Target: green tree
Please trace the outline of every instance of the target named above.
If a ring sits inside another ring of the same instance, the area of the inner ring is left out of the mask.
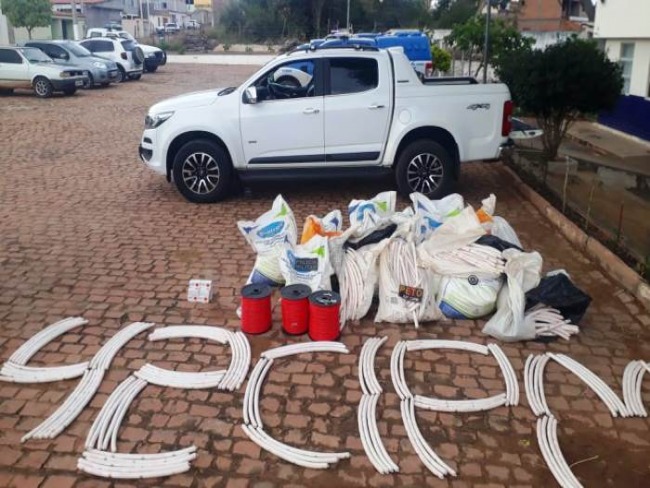
[[[491,21],[488,56],[488,63],[496,67],[500,64],[501,60],[506,58],[513,52],[521,50],[529,50],[533,42],[531,38],[523,37],[512,24],[504,20],[497,18]],[[484,46],[485,26],[485,18],[481,16],[476,16],[471,18],[464,23],[455,25],[447,39],[453,46],[470,55],[470,57],[480,55],[480,61],[474,76],[478,76],[482,69],[485,69],[482,54]]]
[[[431,14],[431,23],[434,28],[447,29],[454,27],[454,25],[464,23],[476,14],[478,7],[478,0],[439,0]]]
[[[46,27],[50,26],[52,14],[52,6],[49,0],[2,0],[2,9],[4,13],[14,27],[24,27],[27,31],[29,39],[31,40],[32,30],[36,27]]]
[[[514,101],[524,112],[535,116],[539,125],[544,131],[542,138],[545,154],[549,160],[555,159],[561,142],[567,131],[575,120],[582,116],[613,108],[619,97],[622,87],[622,78],[619,66],[608,59],[604,53],[598,49],[594,42],[572,38],[562,43],[553,45],[543,50],[523,50],[513,53],[501,62],[498,71],[501,80],[509,86]]]

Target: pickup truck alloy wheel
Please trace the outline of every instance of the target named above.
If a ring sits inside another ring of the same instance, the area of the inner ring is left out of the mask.
[[[232,170],[229,156],[221,147],[211,141],[203,140],[189,142],[182,147],[174,158],[173,177],[178,188],[185,198],[196,203],[209,203],[218,201],[225,197],[230,185]]]
[[[453,177],[452,172],[453,161],[443,146],[431,140],[419,140],[411,143],[402,151],[398,159],[396,170],[397,186],[401,193],[406,196],[413,192],[419,192],[430,198],[438,199],[450,192]]]
[[[33,85],[34,91],[37,96],[43,98],[47,98],[51,96],[53,92],[53,87],[51,83],[47,78],[43,77],[38,77],[34,80]]]

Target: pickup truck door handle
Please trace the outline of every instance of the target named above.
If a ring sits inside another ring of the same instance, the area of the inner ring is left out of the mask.
[[[305,114],[316,114],[320,112],[320,110],[319,109],[311,108],[307,108],[303,110],[304,115]]]
[[[377,104],[373,104],[368,107],[370,109],[381,109],[385,108],[385,105]]]

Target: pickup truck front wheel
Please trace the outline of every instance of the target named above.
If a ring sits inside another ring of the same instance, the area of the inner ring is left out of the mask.
[[[411,143],[400,153],[396,168],[396,180],[399,191],[406,197],[414,192],[419,192],[432,199],[437,199],[441,198],[450,192],[453,182],[453,160],[444,147],[436,142],[428,140],[419,140]]]
[[[174,181],[181,194],[188,200],[195,203],[211,203],[219,201],[226,197],[230,188],[232,180],[232,168],[229,156],[223,148],[209,140],[197,140],[186,143],[177,153],[174,159],[173,170]]]

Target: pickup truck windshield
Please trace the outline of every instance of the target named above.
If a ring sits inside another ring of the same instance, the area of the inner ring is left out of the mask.
[[[26,48],[21,51],[27,60],[33,63],[40,62],[47,62],[51,63],[52,59],[45,54],[40,49],[36,48]]]

